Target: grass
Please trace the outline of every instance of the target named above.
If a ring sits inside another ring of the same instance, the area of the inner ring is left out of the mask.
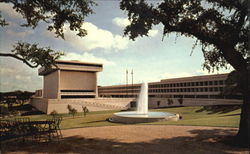
[[[238,127],[240,118],[240,109],[238,108],[231,110],[227,112],[211,112],[211,110],[204,110],[204,108],[200,106],[197,106],[193,107],[179,107],[173,108],[155,109],[150,111],[156,111],[176,113],[180,114],[182,116],[182,120],[176,121],[165,121],[149,123],[144,123],[142,124],[159,125],[179,125],[204,126],[227,127]],[[88,113],[86,117],[83,116],[83,113],[77,113],[76,117],[74,119],[71,115],[65,114],[60,114],[63,116],[63,120],[61,124],[61,129],[65,129],[85,127],[111,126],[120,125],[124,125],[126,124],[112,123],[105,120],[110,117],[111,117],[113,113],[117,112],[119,111],[100,111],[98,112],[92,112]],[[52,118],[50,117],[52,116],[43,114],[44,115],[40,115],[24,116],[32,119],[30,120],[42,120]],[[226,107],[230,109],[230,106]],[[225,111],[224,108],[223,111]]]
[[[147,124],[152,124],[171,125],[178,125],[205,126],[224,127],[237,127],[239,126],[240,114],[240,110],[239,108],[225,113],[221,112],[211,113],[211,111],[203,110],[202,111],[203,107],[198,106],[194,107],[181,107],[177,108],[159,109],[153,111],[161,111],[166,112],[177,113],[181,115],[182,116],[182,120],[176,121],[165,121],[159,122],[149,123]],[[229,106],[227,107],[232,107],[230,106]]]

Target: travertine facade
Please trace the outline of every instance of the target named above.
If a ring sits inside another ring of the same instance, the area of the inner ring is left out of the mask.
[[[103,71],[102,70],[102,64],[86,63],[74,61],[57,61],[57,64],[56,62],[57,67],[53,67],[52,70],[46,70],[43,68],[39,69],[39,75],[43,75],[44,77],[43,94],[43,98],[50,99],[57,99],[84,98],[96,98],[98,94],[97,85],[97,72]]]
[[[222,95],[225,88],[225,82],[228,74],[218,74],[216,75],[208,75],[188,77],[161,80],[160,82],[152,82],[148,84],[149,106],[150,108],[171,106],[194,105],[206,105],[227,104],[239,104],[242,102],[241,98],[241,94],[227,95]],[[120,85],[111,86],[99,87],[99,96],[102,97],[123,98],[132,97],[137,98],[139,94],[140,90],[140,84]]]
[[[43,90],[38,90],[31,101],[31,104],[40,110],[48,114],[55,109],[59,113],[66,113],[68,104],[72,105],[76,109],[81,112],[83,106],[87,106],[90,111],[105,110],[113,110],[124,109],[136,106],[136,100],[138,97],[140,90],[141,84],[108,86],[100,87],[97,86],[97,72],[102,71],[102,64],[78,62],[79,61],[57,61],[57,67],[53,66],[51,70],[46,70],[43,68],[39,69],[39,75],[44,75],[44,85]],[[228,74],[219,74],[217,75],[209,75],[188,77],[171,79],[165,79],[158,82],[152,82],[148,84],[149,104],[149,108],[154,108],[172,106],[185,106],[202,105],[233,104],[241,104],[242,102],[240,94],[228,95],[221,95],[225,88],[225,81]]]
[[[57,61],[56,66],[58,67],[54,67],[50,70],[46,70],[43,68],[39,68],[39,74],[44,76],[43,90],[37,90],[35,95],[31,100],[31,104],[39,110],[44,112],[48,114],[55,110],[59,113],[67,113],[68,111],[67,106],[70,105],[74,108],[79,112],[82,112],[82,107],[87,107],[90,111],[109,110],[118,110],[125,109],[129,108],[130,102],[135,100],[132,98],[98,98],[97,77],[97,72],[102,71],[102,64],[90,63],[81,62],[75,61]]]

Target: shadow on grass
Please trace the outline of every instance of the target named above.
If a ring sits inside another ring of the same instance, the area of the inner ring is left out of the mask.
[[[224,115],[220,117],[232,116],[237,116],[241,114],[239,113],[238,114],[234,114]]]
[[[11,107],[11,110],[18,111],[30,111],[34,108],[29,104],[22,104],[24,105],[20,105]]]
[[[216,105],[212,106],[202,106],[204,107],[194,112],[203,112],[205,111],[209,113],[207,114],[222,114],[231,112],[235,110],[240,109],[241,106],[239,105]]]
[[[117,139],[85,138],[81,136],[74,136],[63,138],[60,142],[38,143],[31,142],[21,143],[15,143],[13,142],[2,145],[3,153],[9,152],[40,153],[82,153],[86,154],[91,153],[100,153],[104,154],[121,153],[127,153],[131,154],[136,153],[150,154],[153,153],[158,154],[162,153],[163,154],[167,153],[176,154],[202,154],[218,154],[241,153],[247,153],[247,149],[236,147],[226,143],[234,143],[227,141],[233,139],[227,135],[237,134],[235,129],[226,130],[222,129],[205,130],[203,129],[201,130],[190,130],[191,136],[179,136],[170,138],[158,139],[153,140],[149,142],[136,142],[132,143],[128,142],[122,142]]]
[[[38,115],[44,114],[44,112],[40,111],[39,111],[32,106],[33,105],[27,104],[22,104],[24,105],[20,105],[11,107],[11,109],[9,110],[14,111],[19,111],[21,114],[21,116]]]
[[[107,120],[96,120],[98,121],[95,121],[85,122],[81,124],[92,123],[105,122],[107,122]]]

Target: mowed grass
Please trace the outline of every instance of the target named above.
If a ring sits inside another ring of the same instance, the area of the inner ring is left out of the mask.
[[[240,109],[235,109],[235,110],[224,113],[222,112],[224,111],[214,113],[210,111],[203,110],[203,107],[197,106],[195,107],[181,107],[177,108],[159,109],[153,111],[156,111],[176,113],[177,113],[181,115],[182,119],[178,121],[163,121],[159,122],[149,123],[147,124],[152,124],[171,125],[179,125],[198,126],[205,126],[224,127],[237,127],[239,126],[240,116]],[[232,106],[228,106],[229,109]]]
[[[223,112],[216,112],[214,113],[210,111],[204,110],[203,111],[203,107],[199,106],[196,106],[192,107],[177,107],[173,108],[155,109],[149,111],[169,112],[172,113],[177,113],[181,115],[182,119],[178,121],[165,121],[149,123],[142,123],[143,125],[147,124],[154,125],[176,125],[197,126],[204,126],[227,127],[237,127],[239,126],[240,114],[240,109],[235,109],[231,111],[225,113]],[[126,124],[112,123],[107,121],[106,119],[112,116],[112,114],[120,111],[101,111],[99,112],[92,112],[88,113],[86,117],[84,117],[83,113],[78,113],[74,119],[71,115],[67,114],[60,114],[63,116],[63,120],[61,124],[61,129],[66,129],[86,127],[110,126],[120,125],[124,125]],[[42,120],[51,118],[51,116],[49,115],[35,115],[31,116],[25,116],[31,118],[31,120]],[[232,106],[228,106],[229,109]]]

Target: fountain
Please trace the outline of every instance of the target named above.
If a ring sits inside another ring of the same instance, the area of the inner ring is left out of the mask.
[[[145,81],[144,83],[142,83],[141,89],[138,101],[137,102],[137,110],[135,111],[120,112],[114,113],[112,117],[108,119],[112,122],[127,123],[139,123],[152,122],[170,120],[175,121],[179,120],[179,116],[180,115],[166,112],[148,112],[148,85]]]

